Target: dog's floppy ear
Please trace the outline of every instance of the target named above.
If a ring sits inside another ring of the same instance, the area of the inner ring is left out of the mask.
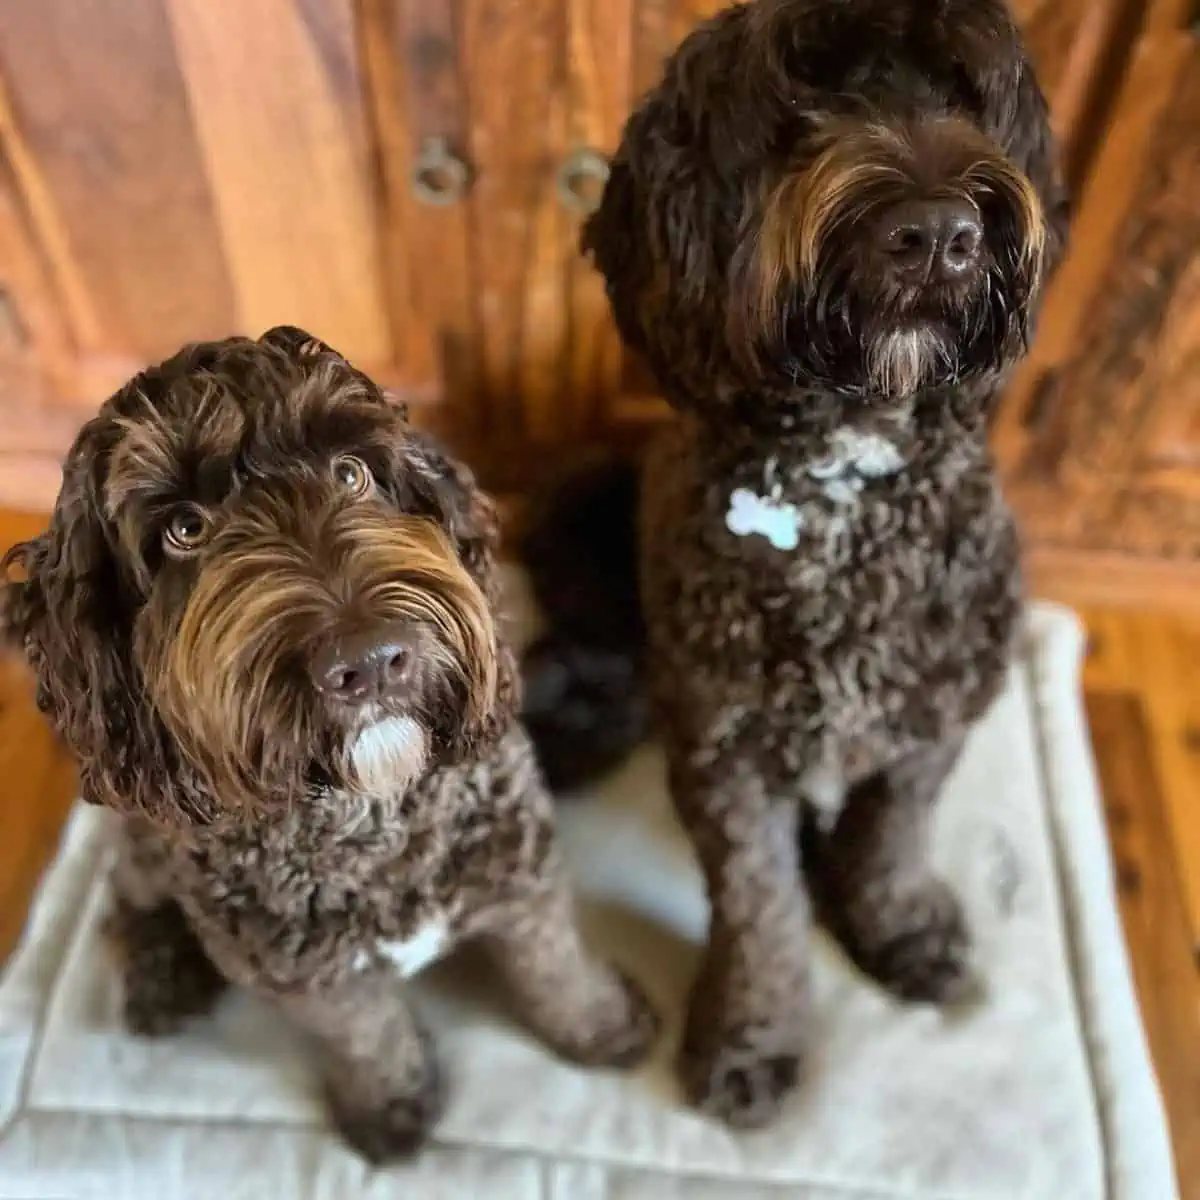
[[[443,449],[434,438],[423,432],[411,431],[405,446],[405,454],[410,473],[408,481],[423,505],[450,535],[466,570],[481,589],[494,613],[500,604],[500,589],[496,563],[500,541],[499,515],[493,502],[479,487],[468,467]],[[479,748],[493,743],[511,724],[520,708],[520,683],[516,660],[506,639],[500,637],[496,649],[496,677],[495,698],[491,709],[462,731],[457,748],[458,754],[479,753]]]
[[[610,303],[624,339],[636,350],[647,351],[648,329],[668,319],[695,318],[718,300],[712,281],[721,278],[723,268],[718,259],[719,247],[729,241],[731,231],[723,227],[731,212],[728,182],[716,174],[712,156],[696,143],[700,135],[693,110],[695,98],[686,94],[687,73],[670,73],[661,85],[627,121],[621,144],[613,160],[600,205],[584,224],[580,246],[605,278]],[[733,193],[734,213],[742,198]]]
[[[1051,274],[1067,248],[1071,212],[1070,195],[1064,178],[1058,145],[1050,124],[1048,104],[1028,63],[1019,81],[1007,149],[1014,160],[1026,173],[1042,201],[1048,232],[1046,255],[1046,275]]]
[[[450,536],[467,570],[492,602],[495,598],[495,560],[499,549],[500,529],[497,510],[489,496],[480,489],[468,467],[443,449],[431,435],[420,431],[411,431],[406,442],[407,461],[413,470],[407,481]]]
[[[1071,206],[1056,140],[1050,122],[1049,107],[1018,28],[997,0],[988,3],[954,7],[953,20],[945,20],[945,36],[950,39],[950,51],[984,104],[985,127],[1016,165],[1027,175],[1042,203],[1049,236],[1046,253],[1046,273],[1051,272],[1066,249]]]
[[[114,423],[101,416],[84,427],[67,457],[60,494],[46,533],[11,548],[4,557],[0,623],[5,639],[23,652],[35,676],[38,704],[79,762],[81,790],[85,799],[119,809],[161,813],[170,808],[177,781],[166,736],[144,698],[145,691],[132,658],[132,613],[128,580],[122,578],[115,532],[103,511],[103,484]]]

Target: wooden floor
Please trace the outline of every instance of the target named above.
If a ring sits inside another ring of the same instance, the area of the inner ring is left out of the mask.
[[[1200,619],[1176,619],[1132,611],[1104,610],[1085,613],[1091,640],[1085,678],[1087,705],[1113,844],[1124,921],[1148,1035],[1167,1101],[1184,1200],[1200,1200],[1200,977],[1197,953],[1200,928],[1200,684]],[[62,817],[73,795],[73,774],[30,701],[28,680],[16,663],[0,660],[0,964],[19,935],[29,895],[55,847]],[[40,527],[39,521],[0,513],[0,549]]]

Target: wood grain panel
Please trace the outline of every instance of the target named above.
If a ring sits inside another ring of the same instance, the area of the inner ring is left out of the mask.
[[[1195,588],[1200,537],[1200,494],[1193,471],[1200,422],[1200,213],[1195,202],[1200,186],[1200,47],[1184,33],[1148,39],[1137,53],[1111,132],[1077,213],[1072,250],[1051,290],[1030,360],[1016,380],[997,423],[997,452],[1033,552],[1046,562],[1058,551],[1076,557],[1089,554],[1125,578],[1122,585],[1134,593],[1141,572],[1160,579],[1171,564],[1178,564],[1174,598],[1200,600]]]
[[[655,85],[661,75],[664,60],[699,23],[728,6],[726,0],[635,0],[634,21],[633,85],[635,100]]]
[[[488,437],[520,435],[532,443],[550,437],[555,431],[567,332],[566,261],[572,251],[572,223],[556,197],[555,174],[567,148],[568,115],[565,8],[559,0],[462,0],[464,64],[471,88],[470,157],[479,172],[470,203],[483,366],[481,383],[489,418]]]
[[[569,85],[569,144],[572,151],[594,151],[609,156],[617,149],[626,116],[632,104],[634,0],[567,0]],[[583,212],[568,224],[569,250],[566,259],[569,324],[568,335],[569,356],[558,425],[560,436],[579,440],[597,435],[605,404],[621,390],[624,353],[610,311],[602,278],[576,249]]]
[[[43,0],[0,4],[0,76],[6,81],[16,132],[37,171],[86,290],[100,338],[93,349],[156,358],[172,352],[186,340],[226,333],[234,322],[235,306],[206,176],[162,0]]]
[[[7,159],[0,155],[0,406],[5,412],[20,404],[38,408],[47,402],[49,393],[69,387],[75,352],[49,268],[32,231],[29,216]]]
[[[479,338],[467,202],[438,206],[420,202],[413,192],[413,176],[421,149],[439,140],[460,158],[468,152],[468,101],[456,0],[359,0],[362,40],[384,200],[384,270],[392,334],[403,370],[404,388],[411,397],[452,406],[440,417],[464,432],[487,414],[476,401],[480,371]]]
[[[1043,88],[1051,104],[1051,119],[1058,137],[1066,182],[1073,192],[1082,184],[1106,122],[1130,48],[1136,37],[1143,13],[1142,0],[1014,0],[1013,11],[1022,27]]]
[[[69,240],[46,181],[18,127],[5,80],[0,75],[0,195],[4,204],[5,240],[0,255],[0,270],[10,291],[17,294],[32,341],[47,371],[65,371],[66,360],[78,350],[96,350],[103,342],[96,313],[70,249]]]
[[[59,454],[76,427],[77,417],[56,407],[61,398],[74,393],[77,353],[50,264],[38,241],[32,217],[8,154],[14,147],[10,125],[0,125],[0,154],[0,420],[4,421],[0,438],[0,503],[41,508],[57,489]]]
[[[220,237],[236,293],[236,329],[254,334],[283,321],[309,329],[364,366],[385,367],[394,360],[384,306],[380,260],[378,218],[372,186],[371,157],[350,0],[322,0],[321,5],[294,0],[243,0],[235,6],[204,0],[166,0],[181,67],[219,221]]]

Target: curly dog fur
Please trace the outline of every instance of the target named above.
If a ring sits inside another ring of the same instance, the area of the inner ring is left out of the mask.
[[[322,1052],[332,1116],[351,1144],[373,1161],[413,1152],[438,1118],[443,1089],[433,1052],[397,981],[467,938],[488,946],[531,1027],[562,1055],[587,1064],[632,1064],[650,1047],[657,1024],[639,991],[583,948],[556,847],[551,806],[520,723],[514,657],[495,625],[494,510],[466,470],[409,427],[404,411],[330,348],[298,330],[281,326],[262,337],[195,345],[131,381],[84,427],[66,461],[62,489],[47,533],[8,552],[0,617],[34,669],[39,703],[79,761],[83,796],[123,814],[111,928],[124,959],[126,1021],[135,1032],[161,1035],[210,1007],[230,980],[267,998],[314,1037]]]
[[[649,362],[677,416],[652,443],[638,483],[625,465],[593,467],[536,501],[523,552],[550,627],[524,665],[539,705],[532,728],[561,785],[577,783],[616,760],[647,727],[635,706],[645,692],[667,755],[672,796],[704,869],[712,912],[708,949],[693,991],[679,1066],[692,1101],[737,1126],[769,1122],[800,1077],[813,1023],[808,1004],[810,908],[862,969],[900,997],[948,1003],[974,993],[969,934],[958,900],[928,865],[932,805],[969,732],[999,689],[1021,609],[1017,537],[986,446],[989,421],[1007,375],[1026,349],[1043,283],[1063,249],[1067,209],[1044,99],[1014,23],[999,0],[761,0],[726,10],[688,36],[627,125],[601,205],[584,232],[625,341]],[[593,528],[610,531],[598,556]]]

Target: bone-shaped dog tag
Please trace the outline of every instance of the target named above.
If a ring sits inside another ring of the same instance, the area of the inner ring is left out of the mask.
[[[794,550],[798,545],[802,519],[796,505],[760,496],[747,489],[735,489],[730,496],[730,505],[725,518],[726,527],[737,536],[760,535],[776,548],[783,551]]]

